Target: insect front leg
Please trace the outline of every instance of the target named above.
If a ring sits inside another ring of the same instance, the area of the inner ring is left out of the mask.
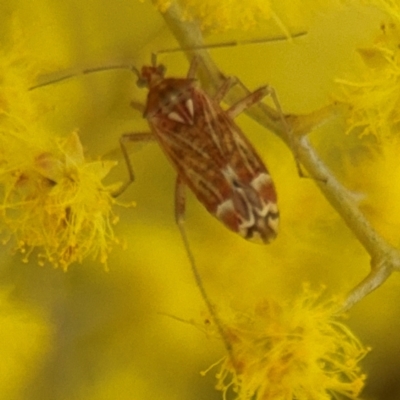
[[[145,105],[144,107],[143,103],[135,101],[131,101],[130,104],[130,106],[134,109],[138,111],[143,115],[143,114],[145,110]]]
[[[153,134],[149,132],[135,132],[133,133],[127,133],[123,134],[120,138],[120,145],[121,149],[127,169],[128,173],[128,177],[127,181],[123,183],[121,187],[113,193],[113,197],[117,197],[123,193],[131,183],[135,180],[135,176],[132,164],[130,159],[129,154],[127,147],[127,142],[143,142],[154,141],[156,140]]]

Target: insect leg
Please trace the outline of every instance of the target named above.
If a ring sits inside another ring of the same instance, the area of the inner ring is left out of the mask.
[[[294,155],[296,165],[300,178],[305,176],[302,170],[299,162],[298,151],[292,131],[286,119],[275,91],[272,87],[267,85],[258,89],[255,91],[250,93],[245,97],[230,107],[226,112],[230,118],[234,118],[242,112],[253,105],[258,103],[266,96],[270,96],[274,104],[277,115],[281,122],[283,129],[285,130],[289,146]],[[248,90],[242,82],[237,79],[236,82],[240,84],[247,92]]]
[[[260,88],[253,92],[249,92],[248,90],[238,78],[234,77],[228,77],[220,87],[213,99],[218,103],[222,101],[225,96],[234,85],[239,83],[248,93],[248,95],[233,105],[226,111],[229,117],[233,119],[234,118],[246,109],[259,102],[265,97],[269,95],[273,98],[274,103],[278,112],[278,113],[282,113],[281,108],[276,95],[274,89],[268,85]]]
[[[130,104],[130,106],[134,109],[138,111],[142,114],[143,114],[145,110],[145,106],[141,102],[131,101]]]
[[[127,168],[128,174],[128,178],[126,182],[122,184],[120,188],[113,193],[113,197],[117,197],[123,193],[131,183],[135,180],[135,176],[134,172],[127,147],[127,142],[141,142],[152,141],[156,140],[153,134],[149,132],[135,132],[133,133],[127,133],[123,134],[120,138],[120,145],[121,149]]]
[[[176,181],[175,190],[175,219],[179,229],[185,249],[187,255],[189,260],[194,278],[197,286],[211,316],[214,321],[220,335],[224,343],[226,349],[232,361],[233,365],[235,365],[234,358],[232,352],[232,345],[224,329],[223,324],[218,315],[205,289],[199,272],[192,252],[189,243],[184,225],[185,219],[186,198],[185,195],[185,184],[178,174]]]
[[[232,77],[227,77],[224,82],[219,88],[217,92],[214,97],[214,100],[219,104],[233,86],[238,82],[236,77]]]
[[[241,113],[250,107],[260,102],[265,96],[270,96],[274,104],[276,111],[277,116],[281,121],[282,125],[285,130],[290,141],[291,141],[290,129],[284,115],[280,104],[275,91],[271,86],[267,85],[262,87],[258,89],[253,92],[249,92],[248,90],[242,82],[235,77],[235,83],[239,83],[249,94],[234,104],[226,110],[228,117],[234,119]],[[296,159],[296,165],[298,165],[297,158]]]
[[[189,79],[194,79],[198,68],[200,59],[198,56],[194,56],[191,61],[190,65],[186,78]]]
[[[281,108],[276,96],[275,91],[269,86],[264,86],[249,94],[234,104],[228,109],[226,111],[229,117],[233,119],[246,109],[260,102],[266,96],[270,95],[273,100],[278,112],[281,113]],[[237,79],[236,82],[240,82]]]
[[[178,175],[176,180],[175,191],[175,219],[177,224],[180,225],[184,223],[185,217],[186,202],[185,189],[185,185],[179,175]]]

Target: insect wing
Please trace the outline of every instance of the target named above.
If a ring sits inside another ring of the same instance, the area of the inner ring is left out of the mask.
[[[230,229],[248,239],[260,240],[267,244],[276,236],[279,222],[279,215],[276,203],[277,199],[273,183],[267,169],[251,144],[236,124],[220,106],[202,90],[196,86],[192,79],[163,79],[161,84],[150,89],[145,115],[162,148],[176,169],[181,178],[207,210],[221,221]]]

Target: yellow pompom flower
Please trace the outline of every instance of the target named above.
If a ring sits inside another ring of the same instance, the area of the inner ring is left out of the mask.
[[[235,393],[238,400],[329,400],[339,394],[352,399],[357,397],[364,385],[365,375],[361,373],[358,364],[368,351],[335,314],[338,305],[333,302],[321,301],[320,293],[314,293],[306,289],[302,295],[291,304],[281,305],[272,300],[265,300],[258,305],[253,312],[234,315],[225,328],[226,335],[232,346],[232,355],[223,360],[217,377],[218,381],[217,388],[224,392],[224,399],[230,389]]]
[[[400,31],[398,26],[393,23],[381,25],[381,33],[372,47],[359,49],[358,51],[364,63],[363,78],[358,81],[354,81],[342,79],[338,80],[343,89],[342,100],[350,107],[346,117],[348,131],[356,130],[360,135],[371,134],[382,140],[391,136],[397,131],[400,120],[400,54],[399,50],[400,40]]]
[[[388,14],[392,17],[394,21],[400,22],[400,4],[396,1],[398,0],[365,0],[365,3],[375,5],[378,9],[382,10]]]
[[[3,47],[0,59],[0,228],[4,242],[12,241],[12,245],[23,253],[25,262],[33,250],[38,249],[38,258],[40,265],[46,261],[66,269],[72,262],[81,262],[90,255],[102,263],[106,262],[111,245],[117,241],[113,233],[113,225],[117,219],[112,211],[114,200],[112,196],[115,186],[106,186],[101,182],[116,162],[107,161],[85,161],[83,150],[77,133],[73,133],[66,138],[58,137],[42,128],[37,120],[44,105],[34,102],[28,89],[34,80],[36,71],[20,36],[18,28],[14,26],[8,46]]]
[[[73,133],[65,140],[56,140],[54,148],[28,155],[22,144],[17,152],[25,156],[26,161],[11,167],[8,156],[1,160],[0,183],[4,189],[1,211],[1,221],[14,238],[20,251],[26,253],[25,260],[34,248],[40,248],[38,255],[40,263],[48,261],[65,269],[73,262],[80,262],[89,255],[105,264],[111,243],[116,242],[113,232],[112,226],[117,220],[111,209],[114,202],[112,196],[113,186],[104,186],[101,181],[116,163],[99,161],[85,162],[82,147],[77,134]],[[10,140],[9,136],[2,134],[0,140],[6,148]]]
[[[82,76],[31,92],[26,89],[36,84],[36,76],[113,64],[148,65],[151,52],[159,53],[158,61],[168,66],[168,77],[184,77],[189,67],[180,55],[161,52],[190,42],[193,25],[171,17],[175,3],[161,16],[149,2],[69,1],[6,2],[0,7],[4,22],[0,31],[1,40],[12,11],[20,16],[26,43],[0,46],[0,74],[0,227],[8,243],[3,254],[2,284],[10,287],[3,313],[9,334],[2,343],[4,379],[0,387],[1,398],[12,400],[20,398],[98,400],[221,398],[255,400],[336,400],[343,397],[396,398],[399,342],[393,333],[399,329],[398,294],[395,278],[350,310],[350,324],[361,340],[374,345],[374,352],[361,363],[368,376],[368,388],[359,396],[365,378],[358,365],[366,350],[335,314],[336,304],[320,302],[318,295],[306,294],[291,302],[304,281],[327,286],[330,294],[344,297],[366,274],[370,259],[359,240],[364,238],[341,218],[362,207],[355,202],[331,202],[333,189],[347,201],[360,174],[358,169],[345,176],[347,185],[334,185],[343,178],[343,170],[365,141],[344,135],[343,125],[334,118],[299,140],[300,148],[283,146],[279,139],[243,114],[236,121],[268,166],[278,192],[282,228],[276,241],[268,246],[256,246],[229,232],[205,211],[188,189],[186,228],[191,250],[212,309],[221,310],[226,302],[241,303],[232,314],[219,313],[231,356],[221,361],[216,393],[213,377],[201,379],[197,372],[224,354],[220,340],[214,348],[203,334],[162,316],[169,313],[190,321],[204,305],[190,273],[190,265],[173,218],[173,188],[176,175],[157,145],[133,146],[139,150],[131,156],[138,182],[125,194],[127,201],[137,200],[139,207],[122,214],[118,228],[127,239],[127,252],[113,251],[108,275],[88,262],[88,257],[104,261],[114,241],[113,187],[104,178],[112,166],[98,157],[116,147],[121,133],[150,131],[148,126],[129,104],[145,102],[145,93],[136,88],[132,73],[117,71]],[[283,112],[302,134],[316,126],[323,109],[336,116],[342,108],[328,107],[335,77],[354,76],[353,49],[370,46],[370,41],[383,19],[371,6],[366,16],[364,6],[346,6],[325,14],[318,11],[335,0],[268,0],[258,8],[250,3],[225,2],[218,11],[219,4],[189,2],[193,9],[209,6],[200,23],[206,31],[240,28],[229,37],[233,41],[246,41],[282,33],[273,12],[289,32],[308,31],[299,40],[211,50],[211,58],[216,61],[218,76],[237,76],[250,91],[269,84],[275,89]],[[364,180],[377,177],[373,201],[380,196],[385,211],[375,206],[376,218],[397,227],[396,188],[395,149],[390,149],[390,166],[383,156],[377,164],[369,161]],[[20,246],[34,265],[36,260],[61,266],[58,270],[21,264],[19,257],[6,257],[10,245]],[[326,180],[308,167],[311,153],[322,167],[332,169]],[[262,31],[245,32],[253,19],[263,21]],[[296,18],[301,12],[316,16],[310,24]],[[295,162],[300,164],[311,179],[299,179]],[[61,269],[81,260],[83,265],[63,273]],[[221,43],[220,37],[206,37],[205,42]],[[380,193],[386,184],[394,195],[387,201],[388,192]],[[263,108],[275,107],[268,96]],[[227,110],[231,105],[227,98],[222,107]],[[33,324],[19,323],[20,317]]]

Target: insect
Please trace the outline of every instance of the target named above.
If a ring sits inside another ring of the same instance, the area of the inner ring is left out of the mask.
[[[126,141],[157,141],[177,172],[175,195],[175,217],[179,226],[184,219],[185,207],[185,186],[189,187],[208,212],[217,218],[230,230],[251,241],[268,243],[276,237],[279,224],[279,215],[275,187],[267,168],[248,139],[234,121],[235,117],[246,109],[259,102],[267,95],[271,95],[276,107],[280,111],[279,103],[272,88],[266,85],[251,93],[226,110],[221,107],[220,103],[237,79],[227,78],[212,98],[199,85],[195,78],[198,66],[199,58],[194,56],[186,78],[165,78],[165,66],[157,63],[156,57],[153,53],[151,66],[144,66],[141,71],[132,66],[108,66],[82,70],[83,74],[119,68],[128,68],[138,75],[138,86],[148,88],[147,100],[143,114],[150,126],[152,132],[138,132],[124,134],[121,138],[121,147],[128,169],[129,179],[116,194],[121,194],[134,179],[134,173],[126,145]],[[31,90],[75,76],[71,74],[49,82],[39,84],[30,88]],[[144,109],[135,103],[133,108]],[[185,235],[180,225],[182,235]]]
[[[131,182],[134,178],[133,171],[124,144],[124,140],[139,141],[156,139],[177,172],[175,199],[176,222],[183,220],[185,209],[185,200],[184,189],[187,185],[207,210],[228,228],[246,239],[268,243],[276,237],[278,231],[279,217],[275,187],[267,168],[247,138],[234,121],[235,117],[248,107],[261,101],[272,89],[268,86],[262,87],[247,96],[226,110],[222,109],[220,102],[234,83],[234,79],[227,79],[218,90],[215,96],[211,97],[200,88],[194,77],[198,64],[198,58],[193,59],[186,78],[166,78],[164,65],[158,65],[154,56],[152,66],[144,66],[141,71],[135,70],[138,77],[138,85],[147,87],[149,91],[143,115],[150,125],[151,133],[131,133],[123,135],[121,139],[122,148],[128,167]]]

